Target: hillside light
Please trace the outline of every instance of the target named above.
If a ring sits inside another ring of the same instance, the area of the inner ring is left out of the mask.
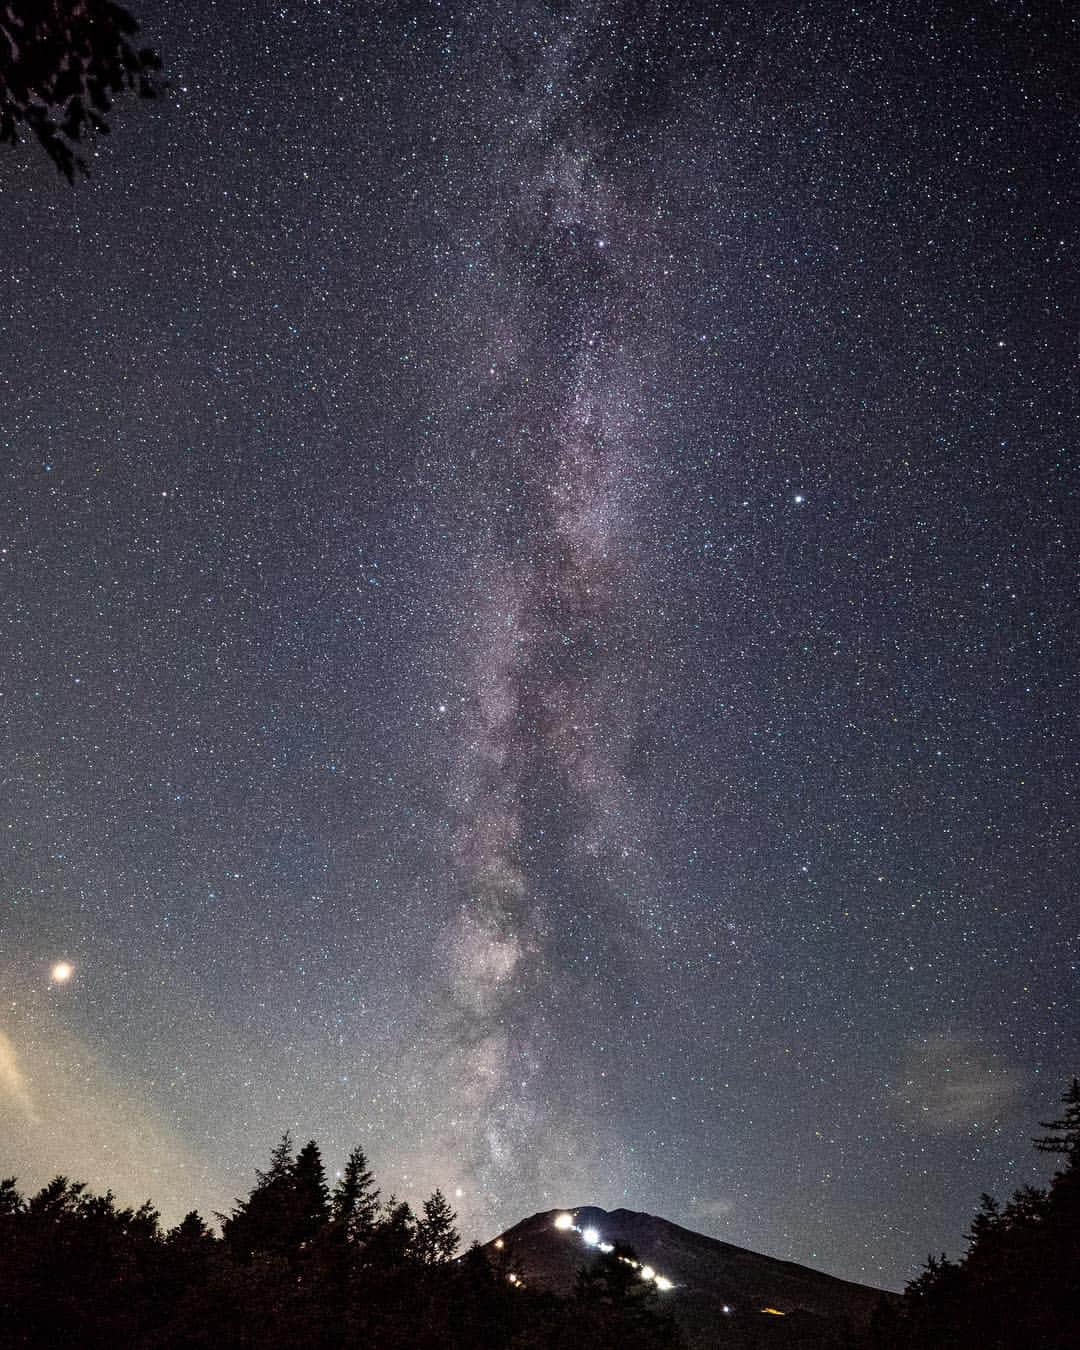
[[[601,1240],[599,1232],[594,1228],[590,1227],[585,1229],[581,1235],[585,1243],[590,1246],[598,1246]]]
[[[553,1223],[556,1229],[564,1231],[571,1229],[573,1226],[573,1216],[569,1213],[563,1212],[558,1215]]]

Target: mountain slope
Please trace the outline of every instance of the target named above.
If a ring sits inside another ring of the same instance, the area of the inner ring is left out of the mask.
[[[621,1209],[609,1212],[589,1205],[572,1210],[542,1212],[522,1221],[488,1244],[486,1250],[508,1263],[511,1273],[529,1284],[567,1295],[573,1291],[578,1271],[595,1257],[602,1244],[629,1243],[649,1278],[661,1277],[658,1306],[672,1310],[692,1348],[760,1345],[822,1347],[840,1343],[848,1328],[865,1328],[882,1298],[892,1300],[894,1295],[734,1246],[652,1216]]]

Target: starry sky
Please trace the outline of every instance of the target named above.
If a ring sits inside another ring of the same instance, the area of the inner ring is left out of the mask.
[[[978,1196],[1048,1177],[1028,1141],[1080,1063],[1077,1020],[1077,395],[1079,26],[1069,4],[741,1],[724,4],[296,0],[283,4],[132,5],[165,62],[169,97],[121,107],[74,190],[29,146],[0,157],[0,1169],[29,1187],[62,1170],[178,1215],[229,1208],[284,1129],[319,1140],[331,1171],[362,1143],[384,1189],[417,1202],[440,1184],[480,1238],[539,1209],[588,1203],[649,1211],[728,1241],[870,1283],[900,1288],[932,1248],[956,1253]]]

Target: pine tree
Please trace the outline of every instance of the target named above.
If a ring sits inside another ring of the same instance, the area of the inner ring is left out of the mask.
[[[361,1243],[367,1240],[373,1232],[379,1212],[379,1191],[374,1185],[374,1179],[363,1150],[357,1146],[350,1154],[343,1173],[336,1185],[331,1200],[332,1219],[348,1242]]]
[[[396,1196],[391,1195],[385,1203],[382,1216],[376,1224],[370,1239],[364,1249],[363,1260],[365,1266],[383,1271],[394,1269],[406,1265],[414,1255],[416,1220],[409,1203],[398,1201]]]
[[[1042,1127],[1056,1133],[1035,1139],[1034,1143],[1037,1151],[1063,1154],[1067,1156],[1066,1171],[1080,1170],[1080,1079],[1074,1077],[1061,1100],[1066,1109],[1060,1118],[1049,1122],[1039,1122]]]
[[[622,1307],[655,1300],[655,1290],[649,1283],[641,1280],[635,1250],[627,1244],[617,1242],[611,1251],[593,1256],[578,1272],[575,1294],[577,1300],[586,1304],[597,1304],[607,1307]]]
[[[615,1350],[630,1345],[648,1346],[652,1350],[677,1350],[684,1343],[672,1316],[658,1308],[656,1284],[641,1278],[641,1268],[633,1248],[626,1244],[616,1243],[610,1252],[594,1254],[579,1271],[574,1298],[574,1325],[582,1343],[593,1345],[599,1350]]]
[[[285,1255],[294,1251],[295,1223],[294,1160],[291,1136],[287,1130],[272,1154],[270,1168],[265,1172],[256,1170],[257,1183],[247,1200],[238,1200],[232,1215],[217,1215],[222,1222],[223,1237],[232,1255],[246,1262],[257,1252]]]
[[[207,1223],[202,1218],[198,1211],[192,1210],[186,1214],[179,1224],[169,1230],[166,1236],[166,1241],[171,1244],[194,1245],[206,1240],[214,1243],[213,1235]]]
[[[294,1164],[293,1147],[291,1134],[287,1129],[283,1134],[281,1140],[272,1152],[270,1169],[266,1173],[256,1170],[256,1175],[261,1186],[266,1186],[284,1179],[290,1174]]]
[[[430,1198],[423,1203],[423,1215],[416,1227],[415,1246],[417,1255],[421,1262],[428,1265],[440,1265],[449,1262],[459,1246],[460,1236],[454,1225],[457,1217],[442,1192],[437,1188]]]
[[[293,1166],[291,1175],[293,1210],[292,1247],[299,1248],[309,1244],[326,1225],[330,1217],[330,1198],[319,1148],[314,1140],[310,1140],[300,1151]]]
[[[1003,1219],[999,1202],[991,1195],[983,1193],[980,1198],[980,1206],[973,1219],[967,1237],[970,1247],[967,1259],[983,1257],[995,1246],[994,1240],[1003,1230]]]

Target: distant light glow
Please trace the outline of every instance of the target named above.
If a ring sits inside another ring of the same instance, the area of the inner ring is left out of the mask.
[[[51,970],[51,977],[54,983],[62,984],[68,982],[71,978],[74,972],[74,968],[72,964],[65,959],[54,964]]]
[[[601,1235],[595,1227],[581,1229],[574,1221],[574,1216],[569,1212],[558,1213],[553,1224],[560,1231],[577,1233],[586,1246],[596,1248],[605,1255],[613,1253],[615,1249],[613,1244],[602,1240]],[[652,1266],[641,1263],[625,1255],[619,1255],[617,1259],[640,1273],[641,1279],[654,1283],[659,1290],[668,1291],[675,1287],[674,1282],[668,1277],[658,1274]],[[494,1245],[501,1248],[502,1244],[501,1238]]]
[[[776,1316],[785,1316],[786,1314],[780,1310],[770,1307],[766,1307],[761,1310],[764,1313]]]

